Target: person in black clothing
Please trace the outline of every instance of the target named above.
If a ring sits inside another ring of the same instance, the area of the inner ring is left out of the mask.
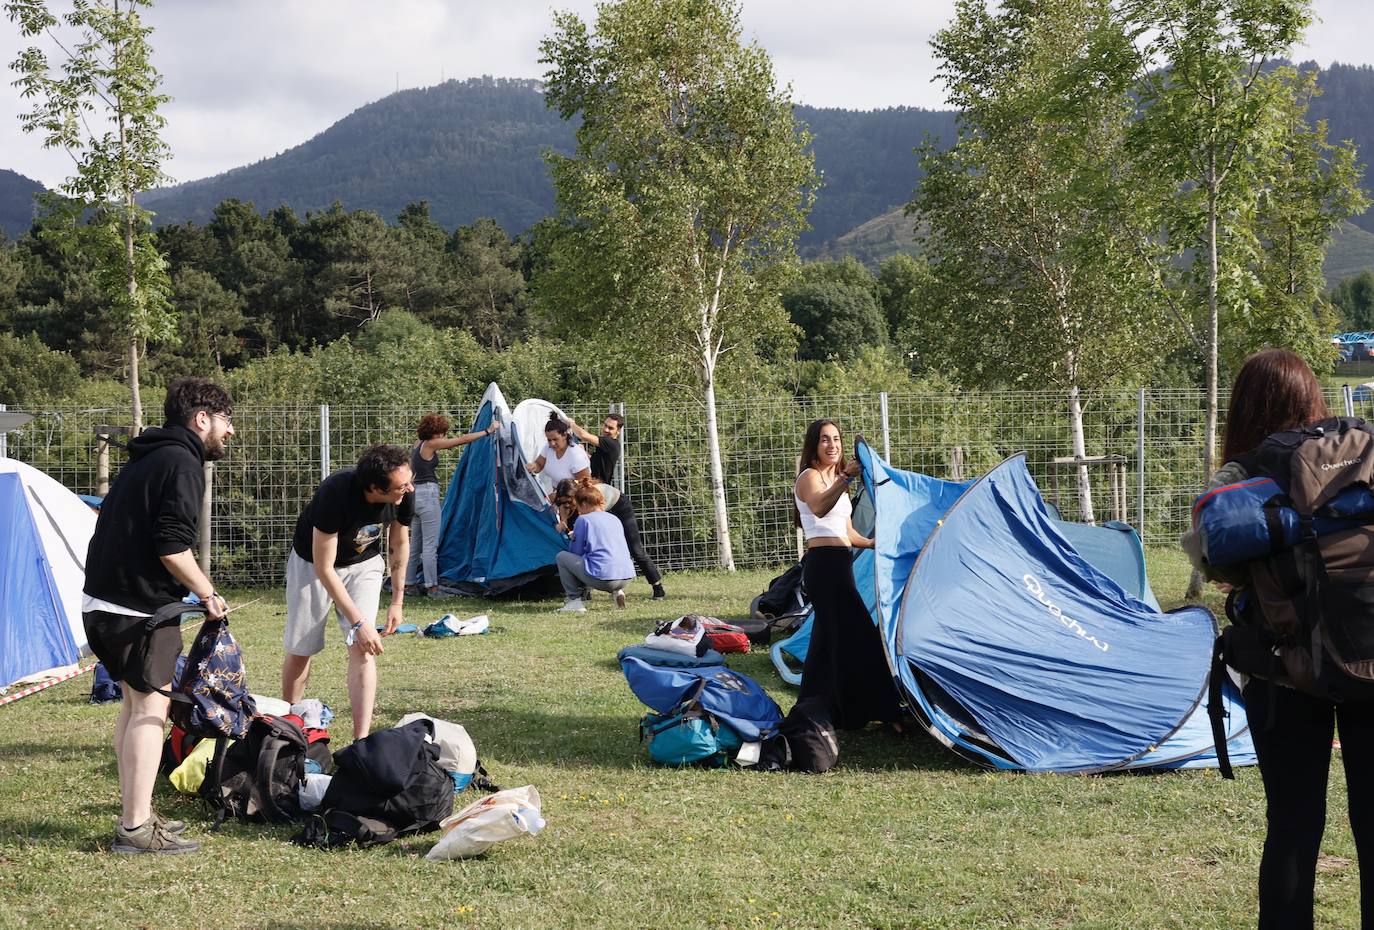
[[[1333,702],[1251,675],[1242,690],[1266,800],[1267,831],[1259,871],[1259,930],[1310,930],[1313,926],[1316,867],[1326,818],[1326,800],[1333,736],[1339,732],[1347,791],[1350,824],[1359,855],[1362,927],[1374,927],[1374,867],[1365,868],[1374,858],[1374,701]],[[1330,416],[1320,383],[1306,363],[1290,350],[1267,349],[1248,357],[1235,378],[1224,434],[1222,467],[1209,479],[1209,490],[1248,479],[1247,458],[1270,434],[1323,421]],[[1251,578],[1248,566],[1213,567],[1204,560],[1196,531],[1185,534],[1182,543],[1193,564],[1225,591],[1246,586]]]
[[[291,705],[303,699],[312,657],[323,649],[326,620],[332,607],[348,647],[348,686],[355,740],[369,734],[377,683],[375,657],[383,652],[382,636],[391,634],[403,620],[404,579],[415,500],[409,451],[399,446],[379,444],[365,450],[355,468],[338,471],[324,480],[298,518],[287,566],[287,609],[282,676],[283,698]],[[393,583],[384,632],[380,634],[374,627],[384,576],[379,543],[384,529],[388,529],[388,563]]]
[[[625,418],[617,413],[610,413],[604,418],[600,435],[593,434],[572,420],[570,428],[583,442],[593,447],[590,457],[590,469],[593,480],[603,485],[612,486],[616,467],[621,455],[621,434]],[[602,491],[607,500],[606,511],[614,515],[621,521],[632,559],[652,587],[652,599],[659,600],[667,598],[660,571],[649,555],[642,541],[633,504],[624,492],[609,494]]]
[[[156,689],[168,690],[182,646],[179,621],[145,631],[145,620],[163,607],[195,593],[213,619],[224,617],[229,608],[198,564],[191,547],[196,540],[204,485],[203,462],[223,458],[226,440],[233,435],[231,398],[222,388],[207,379],[187,378],[170,385],[164,405],[165,425],[145,431],[129,442],[129,461],[120,472],[102,504],[87,555],[82,617],[90,646],[112,677],[123,682],[121,711],[116,722],[113,741],[121,792],[121,817],[110,848],[117,853],[188,853],[200,847],[181,836],[182,823],[164,820],[151,809],[152,794],[159,764],[170,699]]]

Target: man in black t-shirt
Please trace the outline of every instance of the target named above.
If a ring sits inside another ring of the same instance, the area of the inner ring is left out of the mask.
[[[408,451],[398,446],[381,444],[366,449],[355,468],[343,470],[325,478],[297,520],[287,567],[287,616],[282,682],[283,698],[292,705],[303,699],[312,656],[323,649],[327,617],[332,606],[348,647],[349,665],[347,678],[355,740],[369,734],[377,683],[375,657],[383,652],[382,636],[391,634],[403,619],[404,576],[409,550],[409,530],[414,510],[415,493]],[[374,627],[380,603],[383,575],[380,542],[384,528],[388,530],[388,564],[394,583],[384,632],[380,635]]]
[[[593,447],[590,457],[590,469],[593,480],[614,487],[614,473],[621,454],[621,434],[625,419],[619,413],[609,413],[604,417],[600,435],[592,433],[574,421],[570,421],[570,428],[583,442]],[[661,574],[649,555],[641,539],[634,509],[629,497],[622,492],[614,504],[606,510],[621,520],[632,559],[652,587],[652,599],[661,600],[666,598]]]
[[[624,417],[617,413],[608,413],[604,419],[600,435],[593,434],[574,421],[570,421],[570,427],[580,440],[593,447],[590,456],[590,468],[593,479],[599,483],[614,484],[614,473],[621,454],[620,437],[624,422]]]

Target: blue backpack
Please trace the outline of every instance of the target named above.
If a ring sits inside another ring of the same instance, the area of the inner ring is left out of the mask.
[[[196,636],[183,667],[172,683],[171,691],[157,690],[172,699],[170,719],[188,735],[204,737],[224,737],[235,740],[244,738],[257,711],[246,684],[246,674],[240,649],[229,632],[227,618],[216,620],[207,618]],[[206,615],[205,607],[176,602],[162,608],[146,621],[146,632],[165,624],[179,624],[185,614]]]
[[[734,729],[703,709],[700,702],[700,691],[707,685],[703,679],[696,694],[688,698],[666,715],[650,711],[640,720],[640,741],[647,743],[650,758],[663,765],[678,766],[697,764],[708,766],[720,766],[729,762],[742,745],[743,741]]]
[[[695,719],[698,711],[732,731],[740,741],[764,741],[776,733],[782,722],[782,714],[778,706],[755,681],[722,665],[698,668],[657,667],[627,654],[621,661],[622,668],[631,689],[639,699],[660,717],[683,716],[689,721]]]

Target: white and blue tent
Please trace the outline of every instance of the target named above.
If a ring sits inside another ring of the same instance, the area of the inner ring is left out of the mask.
[[[1078,773],[1217,765],[1205,701],[1216,622],[1210,612],[1197,606],[1162,613],[1146,583],[1137,538],[1118,527],[1083,527],[1060,522],[1041,497],[1020,455],[1007,460],[981,479],[962,485],[892,468],[860,440],[855,451],[865,466],[864,492],[870,503],[875,547],[856,556],[855,579],[878,627],[895,680],[915,717],[938,741],[972,761],[998,768]],[[1238,690],[1229,679],[1224,683],[1229,753],[1234,764],[1254,764],[1254,755]]]
[[[15,460],[0,457],[0,689],[20,681],[55,674],[75,663],[88,652],[81,611],[85,559],[96,516],[76,495],[43,472]]]
[[[556,531],[556,511],[545,499],[541,485],[526,470],[527,459],[521,445],[520,428],[497,385],[491,383],[485,393],[470,430],[481,431],[495,421],[501,428],[493,435],[479,438],[467,446],[453,475],[443,504],[438,551],[438,566],[441,588],[456,593],[499,595],[553,575],[556,554],[568,547],[565,538]]]

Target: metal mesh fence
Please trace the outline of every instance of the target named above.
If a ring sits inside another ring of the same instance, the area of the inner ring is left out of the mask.
[[[798,555],[790,495],[803,433],[810,421],[823,416],[838,420],[851,440],[858,433],[899,467],[947,478],[971,479],[1010,455],[1022,452],[1045,497],[1068,519],[1081,519],[1075,464],[1054,461],[1072,455],[1066,396],[1057,392],[998,391],[835,396],[821,399],[749,398],[721,401],[717,410],[733,558],[740,567],[779,565]],[[279,584],[295,519],[326,472],[352,464],[364,447],[376,442],[412,443],[418,410],[392,406],[334,405],[325,409],[304,405],[236,406],[230,456],[216,466],[211,527],[213,573],[221,584]],[[1123,520],[1141,528],[1146,544],[1173,544],[1187,524],[1191,501],[1203,484],[1204,395],[1197,390],[1150,390],[1084,395],[1084,423],[1095,518]],[[628,421],[622,441],[623,488],[634,502],[646,548],[664,571],[714,567],[718,562],[704,407],[698,401],[650,404],[585,403],[564,410],[593,430],[607,410],[622,409]],[[40,468],[79,494],[97,492],[97,424],[122,422],[124,410],[63,409],[44,412],[29,426],[7,436],[8,455]],[[474,406],[441,410],[461,431],[477,413]],[[439,479],[445,489],[460,452],[440,453]],[[1374,419],[1374,398],[1355,400],[1354,413]],[[1329,397],[1334,413],[1346,412],[1345,398],[1338,388]],[[110,474],[115,475],[126,457],[117,447],[110,452]]]

